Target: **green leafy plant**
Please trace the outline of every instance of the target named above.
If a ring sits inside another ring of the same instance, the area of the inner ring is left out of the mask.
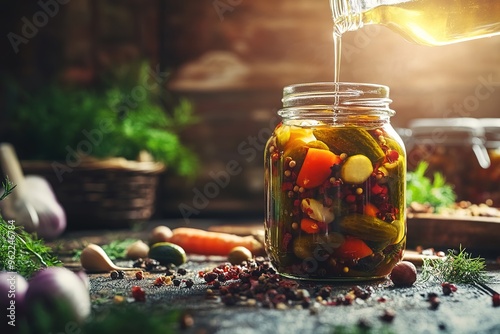
[[[101,246],[102,248],[111,260],[121,260],[126,259],[126,254],[128,247],[138,240],[136,239],[127,238],[127,239],[111,241],[109,244],[105,244]],[[83,250],[79,249],[74,251],[73,260],[79,260],[82,251]]]
[[[443,258],[432,259],[424,258],[422,267],[421,276],[422,281],[434,279],[442,283],[444,282],[472,284],[484,284],[489,280],[485,270],[486,266],[484,259],[479,257],[474,258],[461,247],[460,247],[459,251],[449,250],[447,256]]]
[[[136,82],[115,80],[107,85],[95,88],[66,87],[58,83],[54,83],[30,92],[18,88],[10,88],[16,92],[18,104],[12,104],[12,109],[8,114],[8,120],[12,125],[12,136],[22,159],[38,160],[65,160],[71,152],[83,153],[98,158],[121,157],[134,161],[143,150],[150,153],[154,160],[165,164],[174,171],[183,176],[194,176],[198,163],[195,154],[181,142],[179,133],[197,121],[193,111],[193,106],[187,99],[181,99],[176,102],[167,111],[162,105],[158,90],[159,84],[154,90],[148,81],[150,74],[147,66],[142,65]]]
[[[455,203],[456,195],[451,185],[447,184],[443,175],[438,172],[434,173],[432,180],[424,175],[428,167],[428,163],[424,161],[421,161],[413,172],[407,172],[407,206],[414,202],[424,204],[428,204],[437,209],[444,207],[447,207]]]
[[[52,249],[46,245],[43,240],[39,239],[35,235],[27,233],[21,226],[15,226],[12,222],[6,221],[0,214],[0,271],[14,271],[26,278],[30,277],[39,269],[51,266],[59,266],[63,264],[52,254]],[[15,186],[7,180],[3,183],[4,193],[0,196],[0,200],[2,200],[11,193]]]

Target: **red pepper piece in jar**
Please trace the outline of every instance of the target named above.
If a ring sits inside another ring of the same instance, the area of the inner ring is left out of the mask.
[[[302,218],[300,224],[300,228],[305,232],[311,234],[317,233],[325,230],[326,224],[309,218]]]
[[[335,255],[342,259],[349,260],[360,259],[373,254],[372,249],[361,239],[350,236],[346,236],[343,244],[336,250]]]
[[[320,186],[324,181],[330,177],[332,166],[341,162],[340,157],[330,151],[323,149],[309,148],[306,155],[302,166],[297,177],[297,185],[304,188],[309,189]]]

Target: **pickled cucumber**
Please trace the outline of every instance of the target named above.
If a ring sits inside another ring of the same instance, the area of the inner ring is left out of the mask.
[[[295,238],[293,244],[293,249],[294,253],[298,258],[305,259],[311,257],[315,258],[319,260],[325,256],[325,254],[333,254],[334,250],[341,246],[344,242],[345,238],[341,233],[332,232],[327,235],[318,236],[316,235],[303,235]]]
[[[340,220],[339,226],[341,232],[351,235],[364,240],[371,241],[380,242],[389,241],[391,245],[396,242],[400,233],[399,230],[401,224],[390,223],[371,216],[360,214],[351,214]]]
[[[373,171],[373,167],[370,160],[366,156],[359,154],[352,156],[348,157],[342,166],[340,173],[343,181],[347,183],[360,184],[364,182],[369,178]]]
[[[359,154],[365,155],[374,163],[381,161],[385,156],[384,152],[377,141],[364,128],[356,127],[341,127],[337,128],[318,128],[313,131],[314,136],[319,140],[324,142],[330,149],[330,150],[338,155],[344,153],[349,156]]]

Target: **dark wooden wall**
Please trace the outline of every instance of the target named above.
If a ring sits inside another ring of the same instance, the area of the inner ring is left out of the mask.
[[[179,204],[194,206],[195,193],[214,181],[212,175],[223,173],[229,162],[237,161],[241,169],[195,216],[261,216],[264,211],[262,189],[262,151],[260,139],[254,142],[255,157],[251,156],[251,138],[263,138],[275,120],[283,86],[297,82],[330,81],[333,77],[333,57],[332,26],[328,1],[293,0],[289,1],[190,0],[186,1],[163,0],[147,1],[131,0],[121,1],[74,0],[60,7],[64,15],[57,15],[25,45],[20,45],[20,53],[3,52],[2,70],[34,80],[42,81],[52,76],[61,76],[69,80],[90,81],[108,66],[147,58],[152,68],[170,72],[166,90],[188,98],[194,103],[201,122],[183,133],[184,140],[198,152],[202,165],[202,173],[194,184],[172,177],[166,178],[162,185],[158,213],[165,216],[180,216]],[[392,107],[398,112],[393,120],[394,126],[405,127],[415,117],[500,117],[500,37],[434,48],[411,44],[386,28],[372,26],[344,35],[341,80],[387,84],[391,87]],[[37,1],[32,1],[22,7],[10,4],[11,15],[6,15],[3,24],[12,31],[19,31],[23,15],[33,15],[38,9]],[[477,99],[477,87],[485,82],[492,82],[488,98]],[[459,112],[468,101],[477,101],[465,112]]]

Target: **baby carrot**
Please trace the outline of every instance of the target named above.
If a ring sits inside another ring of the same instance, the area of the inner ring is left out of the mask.
[[[233,234],[208,231],[200,229],[180,227],[172,230],[173,234],[168,241],[182,247],[187,253],[191,253],[205,255],[218,255],[227,256],[232,249],[237,246],[242,246],[248,249],[254,254],[259,253],[262,249],[262,245],[252,236],[240,236]]]

